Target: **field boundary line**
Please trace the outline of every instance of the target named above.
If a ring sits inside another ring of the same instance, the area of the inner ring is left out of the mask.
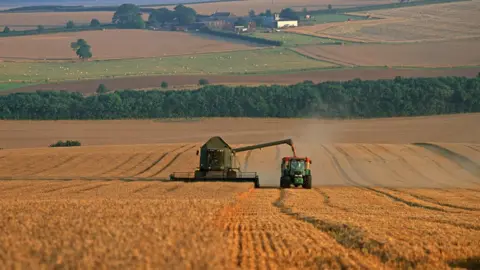
[[[416,146],[422,147],[436,154],[438,154],[448,159],[464,169],[477,178],[480,178],[480,165],[476,163],[467,157],[437,144],[431,143],[412,143]],[[480,183],[476,183],[477,185]]]
[[[320,62],[329,63],[333,65],[333,66],[342,67],[347,66],[348,64],[340,62],[341,61],[334,62],[334,60],[328,58],[320,57],[311,53],[306,52],[302,52],[302,49],[300,48],[288,48],[286,49],[301,56],[306,58]]]

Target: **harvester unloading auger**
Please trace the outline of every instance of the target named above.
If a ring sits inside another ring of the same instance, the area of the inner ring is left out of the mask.
[[[199,166],[195,172],[185,173],[174,173],[170,175],[170,180],[179,181],[214,181],[237,182],[253,182],[256,188],[260,187],[259,178],[257,172],[242,172],[239,167],[236,167],[236,153],[284,144],[290,145],[293,153],[293,157],[284,157],[282,160],[282,173],[281,184],[283,188],[286,188],[287,179],[291,179],[289,183],[298,186],[299,182],[305,188],[311,188],[311,177],[309,165],[312,162],[307,158],[297,158],[295,148],[291,139],[277,141],[236,148],[232,148],[221,138],[217,136],[210,139],[205,143],[197,153],[200,157],[200,162]],[[300,173],[302,166],[296,167],[298,163],[303,163],[305,165]],[[300,178],[307,180],[299,181]],[[292,163],[295,167],[291,167]]]

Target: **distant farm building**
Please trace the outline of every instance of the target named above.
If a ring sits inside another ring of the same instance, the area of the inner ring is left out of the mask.
[[[263,22],[265,26],[275,28],[280,28],[297,27],[298,25],[298,20],[294,20],[281,18],[279,14],[277,13],[270,17],[265,17]]]

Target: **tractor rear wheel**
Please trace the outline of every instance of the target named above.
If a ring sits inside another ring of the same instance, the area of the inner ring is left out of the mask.
[[[255,188],[260,188],[259,178],[256,178],[255,181]]]
[[[290,177],[286,176],[285,177],[281,177],[280,180],[280,187],[283,188],[290,188],[291,182]]]
[[[304,182],[302,186],[303,188],[307,189],[311,189],[312,185],[312,176],[310,175],[308,175],[304,177]]]

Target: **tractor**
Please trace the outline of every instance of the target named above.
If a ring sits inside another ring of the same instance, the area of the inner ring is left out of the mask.
[[[310,166],[312,162],[310,158],[306,157],[286,157],[282,158],[281,169],[280,188],[290,188],[292,184],[296,187],[301,186],[306,189],[311,189],[312,185],[312,178]]]

